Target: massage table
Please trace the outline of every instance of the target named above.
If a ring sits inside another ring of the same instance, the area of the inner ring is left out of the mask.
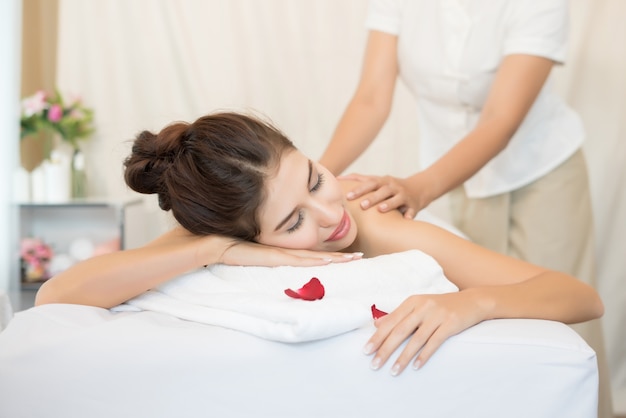
[[[407,369],[397,377],[390,374],[391,360],[376,372],[368,367],[372,359],[361,350],[375,329],[369,306],[371,302],[387,311],[409,292],[442,293],[456,290],[432,263],[427,269],[411,265],[417,254],[421,266],[428,256],[409,252],[317,268],[256,268],[215,266],[179,278],[112,310],[68,304],[47,304],[18,312],[0,334],[0,418],[211,417],[379,418],[383,417],[544,418],[595,418],[598,399],[598,373],[595,352],[568,326],[551,320],[503,319],[485,321],[449,338],[420,370]],[[322,300],[307,301],[290,298],[280,289],[296,289],[309,276],[319,277],[327,292]],[[420,276],[420,283],[400,281],[395,276]],[[191,310],[186,307],[185,294],[197,299]],[[288,317],[296,311],[295,322]]]

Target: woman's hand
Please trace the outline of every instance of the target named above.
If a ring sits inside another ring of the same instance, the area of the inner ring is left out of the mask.
[[[264,266],[318,266],[333,263],[342,263],[362,258],[363,254],[359,252],[355,253],[328,252],[304,250],[287,249],[249,242],[236,240],[232,240],[220,257],[219,262],[224,264],[233,265]]]
[[[365,197],[360,203],[360,207],[365,210],[373,206],[378,205],[378,210],[384,213],[393,210],[398,210],[408,219],[413,219],[419,211],[431,203],[431,199],[426,196],[426,188],[421,186],[411,188],[409,182],[414,186],[418,184],[421,178],[419,173],[409,179],[402,179],[390,176],[373,176],[357,174],[350,174],[337,177],[337,179],[358,181],[362,183],[346,194],[348,200],[353,200],[364,196]]]
[[[375,321],[377,329],[364,348],[366,354],[375,354],[370,366],[377,371],[401,345],[404,341],[409,340],[391,368],[392,375],[397,375],[402,372],[413,359],[412,365],[414,369],[419,369],[444,342],[448,338],[486,319],[486,312],[473,294],[464,291],[453,293],[434,295],[413,295],[406,299],[397,309]]]

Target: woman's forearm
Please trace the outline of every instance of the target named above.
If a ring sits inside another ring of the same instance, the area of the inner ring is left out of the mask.
[[[320,163],[330,170],[334,175],[339,175],[362,154],[373,141],[382,127],[387,117],[388,113],[385,109],[379,109],[375,103],[369,103],[358,98],[354,98],[346,110],[327,148],[321,158]]]
[[[397,37],[391,34],[375,31],[371,31],[369,35],[364,60],[361,77],[356,91],[344,113],[326,150],[319,162],[326,167],[335,175],[339,175],[370,145],[381,129],[390,112],[398,73],[397,52]]]
[[[140,248],[116,252],[88,259],[58,274],[43,284],[36,296],[36,305],[51,303],[62,303],[81,304],[108,308],[119,304],[176,276],[205,265],[217,262],[223,251],[223,237],[195,237],[190,235],[187,236],[160,240]]]
[[[546,271],[520,283],[470,288],[461,291],[469,296],[475,297],[478,304],[485,314],[485,319],[510,318],[525,318],[553,320],[569,324],[582,322],[601,317],[604,312],[604,306],[596,291],[588,285],[565,274],[553,271]]]
[[[506,56],[501,63],[480,115],[478,123],[472,131],[453,147],[441,158],[423,172],[416,175],[412,186],[409,178],[409,188],[416,190],[425,183],[429,184],[428,196],[434,200],[463,183],[471,177],[506,147],[528,113],[544,85],[553,65],[552,61],[546,58],[535,56],[519,54]],[[427,177],[428,181],[417,182],[417,176]]]
[[[423,171],[408,179],[409,184],[412,190],[418,190],[425,186],[428,190],[429,201],[433,201],[464,183],[475,174],[506,147],[514,132],[512,125],[507,121],[492,120],[481,124],[433,164]]]

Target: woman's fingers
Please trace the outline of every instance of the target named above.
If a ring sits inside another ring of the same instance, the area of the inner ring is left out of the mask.
[[[394,363],[390,371],[394,376],[400,373],[410,364],[413,369],[418,369],[429,360],[432,355],[443,343],[451,334],[446,334],[446,325],[431,322],[427,322],[417,329],[415,333],[409,338],[406,345]]]
[[[442,324],[430,337],[421,350],[413,362],[412,367],[417,370],[422,367],[449,337],[458,333],[460,330],[456,331],[448,327],[447,324]],[[406,361],[410,361],[411,357]]]
[[[418,369],[429,360],[435,351],[450,337],[478,322],[478,318],[473,318],[462,301],[458,300],[458,293],[443,295],[415,295],[410,297],[394,311],[376,321],[377,330],[368,342],[364,350],[368,354],[374,354],[371,364],[372,369],[378,369],[384,365],[394,353],[406,342],[391,368],[391,374],[396,375],[400,373],[411,364],[413,368]],[[461,322],[460,317],[467,318]]]
[[[267,266],[279,266],[283,265],[296,266],[316,266],[334,263],[340,263],[352,261],[362,258],[363,254],[358,252],[354,253],[327,252],[304,250],[287,249],[248,242],[238,241],[229,247],[224,253],[221,260],[222,263],[232,265]]]
[[[358,252],[352,253],[330,252],[324,252],[314,251],[281,249],[281,256],[289,257],[280,260],[278,265],[285,264],[295,266],[311,266],[322,265],[332,263],[342,263],[360,259],[362,258],[363,253]]]
[[[419,320],[416,316],[410,317],[414,311],[406,301],[398,307],[398,308],[387,315],[376,320],[375,323],[377,329],[368,342],[364,350],[366,354],[376,353],[371,364],[373,369],[378,369],[384,364],[390,356],[405,340],[410,335],[419,327]]]

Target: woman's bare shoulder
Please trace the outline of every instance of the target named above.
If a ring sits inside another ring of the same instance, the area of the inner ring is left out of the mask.
[[[382,213],[375,208],[364,210],[359,207],[358,203],[349,202],[358,230],[357,238],[350,251],[361,251],[368,257],[412,250],[419,250],[433,257],[442,267],[447,277],[460,288],[519,281],[545,270],[522,261],[486,249],[441,227],[425,221],[405,219],[399,211]]]
[[[370,256],[417,249],[429,253],[436,253],[444,248],[462,245],[465,240],[440,227],[428,222],[404,218],[398,210],[382,213],[375,206],[364,211],[360,206],[362,198],[347,201],[346,205],[352,216],[358,229],[357,240],[350,250],[361,251]],[[345,192],[351,190],[357,183],[353,181],[340,181]]]

